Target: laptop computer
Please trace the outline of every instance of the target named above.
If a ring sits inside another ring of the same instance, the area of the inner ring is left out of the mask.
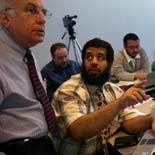
[[[136,148],[132,155],[155,155],[155,138],[151,131],[152,130],[147,130],[142,137],[139,143],[138,143]]]
[[[144,84],[143,88],[147,94],[151,96],[151,97],[155,99],[155,71],[153,72],[148,73],[147,78],[147,82],[148,83]]]
[[[143,88],[144,86],[144,89],[149,89],[147,88],[155,87],[155,71],[148,73],[147,78],[147,82],[148,83],[144,84]]]

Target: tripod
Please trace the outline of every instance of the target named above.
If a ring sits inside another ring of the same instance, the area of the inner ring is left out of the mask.
[[[69,37],[68,45],[67,48],[68,46],[68,51],[70,51],[71,43],[73,48],[75,58],[77,62],[78,61],[80,64],[82,60],[81,59],[81,47],[76,37],[76,34],[73,28],[73,27],[69,28],[68,28],[64,34],[63,33],[62,40],[68,31]]]

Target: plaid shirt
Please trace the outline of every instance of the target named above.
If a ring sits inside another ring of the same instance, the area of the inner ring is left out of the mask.
[[[99,108],[97,104],[98,102],[98,98],[95,92],[99,89],[95,86],[85,84],[81,78],[80,74],[78,74],[73,76],[72,75],[71,79],[61,85],[57,90],[54,95],[54,97],[52,100],[52,105],[54,108],[57,117],[59,128],[60,126],[60,131],[61,139],[57,140],[58,143],[57,150],[60,154],[65,155],[90,155],[102,150],[103,148],[102,143],[101,134],[95,136],[91,138],[84,141],[76,141],[69,135],[68,130],[67,130],[70,124],[71,124],[80,117],[87,114],[95,111]],[[138,115],[130,109],[126,107],[126,109],[118,114],[110,124],[110,135],[114,133],[121,125],[121,122],[128,119],[132,118]],[[102,88],[105,99],[107,103],[109,103],[113,101],[117,98],[121,96],[123,92],[122,91],[119,87],[109,82],[107,82]]]

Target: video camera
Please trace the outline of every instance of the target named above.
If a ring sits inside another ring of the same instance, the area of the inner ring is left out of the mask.
[[[76,21],[73,20],[73,18],[77,18],[77,15],[72,16],[66,15],[67,16],[63,17],[63,23],[65,28],[70,29],[76,24]]]

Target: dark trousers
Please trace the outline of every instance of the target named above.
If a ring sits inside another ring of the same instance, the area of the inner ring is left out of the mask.
[[[8,142],[0,144],[0,152],[4,152],[7,155],[57,155],[55,151],[54,146],[50,138],[46,136],[36,139],[21,139],[15,140]]]

